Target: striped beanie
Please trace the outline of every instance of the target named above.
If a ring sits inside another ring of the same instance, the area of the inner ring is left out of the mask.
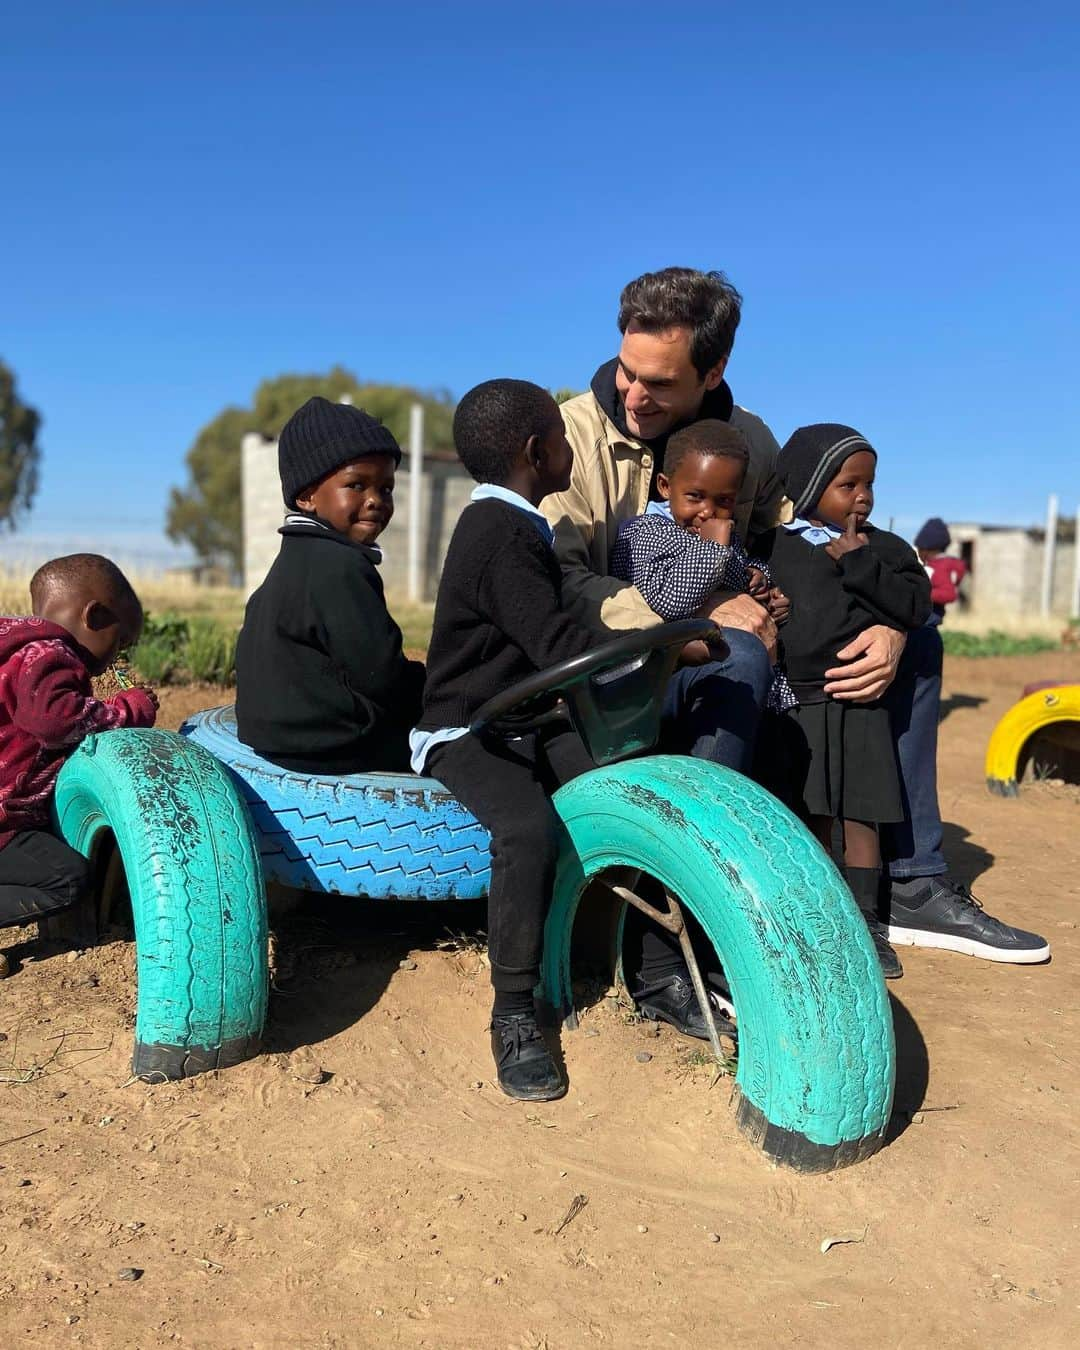
[[[850,427],[838,424],[813,424],[796,430],[784,445],[777,459],[777,474],[793,506],[795,515],[800,516],[815,507],[832,479],[849,456],[861,451],[868,451],[876,457],[877,453],[861,434]]]

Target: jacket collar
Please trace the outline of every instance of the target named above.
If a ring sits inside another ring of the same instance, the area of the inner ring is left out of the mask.
[[[284,522],[278,532],[284,536],[305,536],[324,539],[346,545],[363,553],[373,564],[378,565],[383,561],[383,550],[377,545],[370,545],[357,543],[344,534],[338,531],[314,513],[293,509],[286,514]]]

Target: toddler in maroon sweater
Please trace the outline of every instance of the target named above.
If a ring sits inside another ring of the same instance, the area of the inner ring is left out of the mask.
[[[30,587],[33,617],[0,617],[0,927],[31,922],[78,902],[88,881],[87,861],[50,831],[50,805],[57,777],[66,758],[87,735],[120,727],[148,727],[154,724],[158,700],[150,690],[138,685],[104,701],[94,698],[90,677],[103,673],[121,650],[137,641],[144,621],[140,602],[125,577],[110,560],[95,554],[76,554],[48,561],[33,575]]]

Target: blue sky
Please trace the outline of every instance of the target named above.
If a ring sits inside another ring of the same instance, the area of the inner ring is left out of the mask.
[[[44,417],[42,482],[34,514],[0,552],[68,538],[114,548],[157,547],[169,486],[184,479],[183,456],[200,426],[267,376],[343,363],[363,378],[464,390],[500,373],[580,388],[615,349],[618,290],[638,273],[673,263],[725,269],[745,295],[744,319],[728,374],[738,401],[763,415],[782,441],[801,422],[836,419],[858,425],[881,451],[877,520],[912,529],[928,514],[1025,524],[1041,519],[1050,490],[1073,512],[1080,501],[1080,283],[1077,162],[1080,17],[1070,4],[680,4],[426,5],[102,3],[7,7],[0,46],[3,208],[0,212],[0,354]]]

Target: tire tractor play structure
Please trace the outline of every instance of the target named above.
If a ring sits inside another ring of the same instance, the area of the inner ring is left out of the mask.
[[[895,1061],[891,1008],[866,926],[834,864],[800,822],[762,788],[731,770],[683,756],[641,754],[658,740],[662,694],[681,645],[716,632],[707,620],[686,620],[623,636],[516,685],[484,705],[471,728],[481,735],[511,737],[553,720],[571,718],[599,766],[563,787],[554,799],[565,833],[545,939],[541,994],[570,1029],[576,1025],[569,964],[575,917],[585,892],[644,910],[680,937],[700,997],[704,985],[683,921],[691,913],[722,964],[739,1026],[736,1119],[750,1140],[770,1158],[803,1171],[825,1171],[866,1158],[880,1145],[891,1114]],[[407,774],[378,773],[333,777],[286,772],[237,741],[233,709],[220,708],[191,717],[179,733],[126,729],[89,738],[63,768],[56,791],[56,815],[63,837],[106,870],[124,869],[133,911],[139,984],[133,1071],[150,1079],[177,1078],[237,1063],[257,1051],[266,1014],[268,981],[265,882],[366,899],[481,900],[489,883],[489,836],[435,779]]]
[[[1030,768],[1036,776],[1056,776],[1080,782],[1080,683],[1058,683],[1045,681],[1026,686],[1021,699],[999,720],[988,743],[985,768],[987,786],[992,793],[1006,797],[1017,796],[1026,771]]]

